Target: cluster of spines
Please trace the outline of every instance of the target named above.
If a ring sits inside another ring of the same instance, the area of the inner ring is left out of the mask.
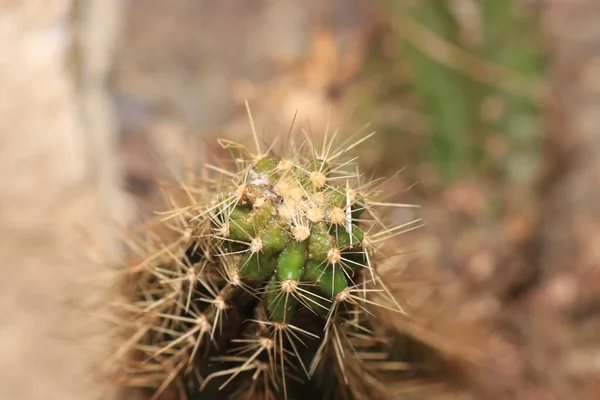
[[[370,300],[369,292],[387,290],[377,275],[374,261],[381,242],[417,226],[419,221],[388,229],[375,211],[375,206],[404,206],[372,201],[378,189],[375,182],[360,184],[361,176],[352,169],[355,158],[345,162],[336,161],[369,136],[334,151],[335,134],[329,141],[326,136],[319,155],[309,140],[294,150],[290,157],[277,157],[261,152],[257,141],[257,154],[251,154],[242,146],[223,141],[222,145],[246,156],[236,158],[237,168],[234,172],[218,167],[209,167],[222,173],[216,178],[203,178],[184,189],[189,205],[182,207],[170,197],[173,209],[163,220],[175,234],[176,239],[167,243],[154,241],[151,256],[143,258],[136,268],[134,298],[128,305],[134,333],[124,347],[138,353],[132,369],[140,378],[132,383],[157,388],[157,395],[174,382],[196,381],[200,390],[221,377],[220,391],[243,375],[250,376],[232,395],[247,398],[276,398],[278,392],[287,395],[287,382],[312,378],[333,356],[341,381],[358,397],[348,371],[348,359],[355,357],[351,370],[362,364],[357,342],[373,336],[364,321],[370,305],[388,307]],[[403,312],[397,302],[388,295],[392,309]],[[308,156],[302,156],[299,150],[309,146]],[[228,365],[214,371],[206,365]]]

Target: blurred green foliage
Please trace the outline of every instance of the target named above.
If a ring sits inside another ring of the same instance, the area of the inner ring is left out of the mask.
[[[367,117],[373,121],[384,146],[381,150],[389,164],[397,165],[399,159],[411,166],[429,166],[435,172],[436,180],[443,187],[465,178],[476,176],[506,184],[525,182],[532,178],[537,160],[540,135],[538,100],[544,68],[544,61],[537,35],[538,29],[534,16],[518,11],[516,2],[505,0],[430,0],[424,1],[378,0],[384,27],[376,39],[367,58],[365,72],[355,98],[359,118]]]

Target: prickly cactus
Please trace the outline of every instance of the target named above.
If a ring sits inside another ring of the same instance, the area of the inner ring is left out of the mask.
[[[178,392],[180,398],[242,398],[253,399],[302,398],[309,396],[340,398],[370,398],[368,386],[376,385],[376,373],[368,366],[372,360],[383,361],[383,342],[376,337],[373,329],[376,324],[368,310],[375,306],[404,312],[377,275],[382,248],[387,240],[418,225],[418,220],[399,226],[388,226],[379,210],[406,205],[378,201],[382,181],[366,181],[358,171],[352,149],[372,136],[338,141],[338,133],[325,135],[320,146],[308,139],[296,144],[286,135],[281,145],[264,150],[255,136],[256,151],[222,139],[219,144],[233,153],[233,168],[212,166],[178,189],[180,195],[168,193],[170,209],[160,215],[163,232],[148,231],[144,241],[130,245],[137,261],[128,266],[125,288],[129,295],[123,307],[128,336],[118,352],[122,359],[120,374],[125,385],[151,389],[155,399],[168,392]]]

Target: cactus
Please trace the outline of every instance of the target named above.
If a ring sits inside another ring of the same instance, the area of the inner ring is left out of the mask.
[[[356,146],[370,138],[372,134],[337,145],[339,135],[326,133],[321,147],[307,139],[297,146],[287,135],[279,153],[263,148],[254,133],[256,151],[226,140],[220,140],[221,145],[233,153],[233,168],[207,167],[213,174],[202,174],[180,188],[186,199],[184,205],[171,193],[167,194],[171,209],[161,215],[161,225],[167,233],[147,233],[145,241],[130,246],[139,261],[130,265],[125,287],[129,295],[123,306],[127,338],[117,353],[125,356],[119,373],[125,385],[151,389],[155,399],[170,389],[190,398],[299,398],[315,393],[334,393],[336,398],[370,398],[366,387],[378,381],[369,368],[369,352],[381,354],[382,344],[373,331],[374,324],[368,309],[372,307],[385,307],[403,313],[402,308],[386,289],[376,271],[383,247],[390,238],[416,227],[419,221],[392,227],[385,224],[380,210],[407,205],[377,201],[382,181],[364,182],[356,167],[356,158],[349,157]],[[371,299],[374,292],[378,293],[378,300]]]

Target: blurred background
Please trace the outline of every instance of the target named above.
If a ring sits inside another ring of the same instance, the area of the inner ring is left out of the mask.
[[[378,131],[374,138],[359,148],[365,175],[390,176],[400,170],[395,189],[398,201],[418,204],[428,226],[400,242],[411,251],[401,266],[415,282],[424,282],[428,289],[406,294],[424,310],[414,321],[400,321],[396,329],[433,349],[452,369],[442,379],[457,384],[457,398],[595,399],[600,362],[598,333],[600,228],[600,4],[594,0],[92,0],[8,0],[0,3],[0,180],[1,310],[7,321],[0,325],[0,397],[8,399],[95,398],[99,390],[86,375],[95,356],[66,341],[65,325],[69,333],[92,324],[66,305],[101,293],[108,283],[95,277],[101,261],[119,258],[114,246],[115,229],[160,207],[157,181],[185,173],[182,148],[194,155],[193,164],[202,166],[206,154],[217,154],[216,137],[247,140],[251,131],[244,102],[249,101],[258,131],[267,138],[287,131],[297,112],[296,130],[324,131],[327,125],[348,133]],[[35,388],[28,384],[32,376],[40,379]]]

